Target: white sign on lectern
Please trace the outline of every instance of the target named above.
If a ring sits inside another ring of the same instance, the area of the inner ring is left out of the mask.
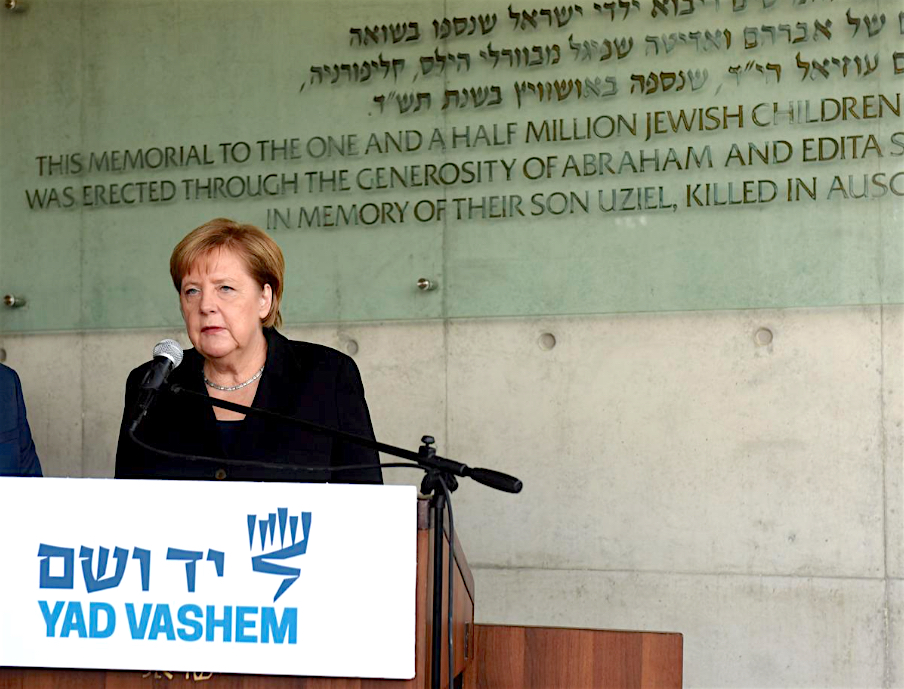
[[[416,490],[410,486],[395,486],[44,478],[0,478],[0,666],[157,670],[404,679],[415,676]]]

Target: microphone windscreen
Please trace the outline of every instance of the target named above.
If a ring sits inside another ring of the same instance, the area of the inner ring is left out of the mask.
[[[158,343],[154,348],[153,353],[154,358],[159,356],[163,356],[172,361],[174,368],[179,366],[183,359],[183,350],[180,344],[176,341],[172,339],[164,339]]]

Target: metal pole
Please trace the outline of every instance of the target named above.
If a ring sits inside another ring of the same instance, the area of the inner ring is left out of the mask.
[[[431,675],[431,689],[442,689],[442,675],[441,671],[443,646],[442,640],[443,624],[442,608],[443,604],[443,556],[444,526],[443,522],[445,497],[441,491],[436,491],[432,499],[432,516],[434,532],[433,573],[433,589]],[[450,657],[447,662],[454,662]]]

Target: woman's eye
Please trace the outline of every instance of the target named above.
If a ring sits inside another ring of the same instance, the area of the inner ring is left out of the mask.
[[[223,285],[219,288],[223,291],[233,291],[233,287],[227,285]]]
[[[195,288],[187,288],[184,292],[185,296],[193,296],[197,294],[198,294],[199,290]]]

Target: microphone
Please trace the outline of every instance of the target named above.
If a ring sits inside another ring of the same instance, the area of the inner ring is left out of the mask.
[[[183,359],[183,351],[181,346],[177,341],[170,339],[161,340],[154,348],[153,353],[154,358],[140,385],[139,397],[135,408],[136,414],[128,432],[133,433],[143,419],[172,370],[179,366]]]

